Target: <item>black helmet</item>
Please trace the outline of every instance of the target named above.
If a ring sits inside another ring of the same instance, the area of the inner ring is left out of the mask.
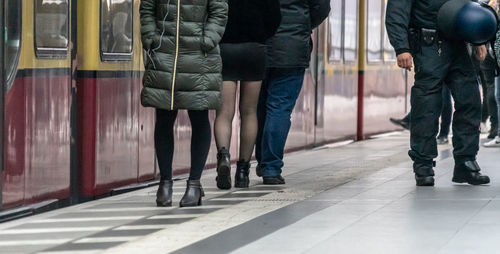
[[[451,0],[442,5],[439,11],[437,23],[439,32],[445,39],[452,40],[461,40],[478,45],[483,44],[494,38],[498,27],[498,18],[496,12],[489,6],[487,4],[474,2],[469,0]]]

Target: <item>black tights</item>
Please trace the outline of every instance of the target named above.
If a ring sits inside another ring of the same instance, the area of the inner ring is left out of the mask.
[[[172,166],[174,151],[174,125],[178,111],[171,111],[159,109],[156,109],[155,140],[155,147],[162,180],[172,180]],[[191,149],[191,167],[189,179],[192,180],[198,180],[201,178],[202,172],[205,166],[211,143],[211,129],[207,110],[202,111],[188,110],[189,118],[192,126]]]
[[[261,86],[261,81],[243,81],[240,86],[240,93],[239,110],[241,119],[240,140],[240,146],[239,161],[250,161],[254,148],[258,129],[257,112],[257,107]],[[235,113],[236,96],[237,86],[236,82],[228,81],[223,82],[222,95],[222,105],[217,111],[217,116],[215,122],[215,135],[217,147],[219,149],[224,148],[229,149],[231,141],[232,128],[232,124]]]

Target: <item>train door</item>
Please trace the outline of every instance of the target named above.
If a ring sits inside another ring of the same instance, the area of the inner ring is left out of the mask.
[[[1,154],[2,152],[2,167],[0,172],[1,192],[1,208],[4,209],[7,203],[10,207],[22,204],[24,197],[24,173],[10,166],[14,165],[13,157],[21,157],[18,152],[18,141],[22,133],[17,132],[12,128],[7,127],[15,120],[22,117],[22,115],[7,114],[7,108],[18,106],[17,101],[12,99],[12,92],[18,70],[18,66],[21,52],[22,33],[22,1],[16,0],[1,0],[2,14],[2,39],[0,40],[2,44],[2,59],[1,63],[2,67],[1,71],[3,76],[1,80],[2,86],[0,89],[2,97],[1,106],[1,125],[0,129],[2,137]]]
[[[69,47],[71,80],[71,97],[70,120],[71,131],[70,158],[70,203],[74,204],[79,202],[78,161],[77,134],[78,136],[77,127],[77,44],[77,16],[78,12],[77,5],[77,0],[70,0],[70,17],[69,21],[70,33],[70,43]]]
[[[3,38],[1,39],[0,40],[0,175],[1,177],[1,171],[2,173],[4,168],[3,163],[3,132],[4,134],[3,127],[3,120],[4,102],[3,98],[4,98],[3,94],[4,82],[4,67],[3,63],[4,59],[3,57],[4,43],[4,38]],[[0,176],[0,204],[0,210],[2,210],[2,184],[3,180]],[[3,11],[0,11],[0,27],[4,27]],[[0,0],[0,4],[1,10],[4,10],[4,5],[3,0]]]

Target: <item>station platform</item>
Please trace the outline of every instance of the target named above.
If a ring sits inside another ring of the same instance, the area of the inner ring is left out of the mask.
[[[202,181],[206,195],[200,208],[178,208],[178,202],[184,193],[185,181],[176,181],[174,185],[174,208],[159,208],[154,205],[156,186],[0,224],[0,253],[48,253],[64,254],[111,253],[115,254],[138,253],[316,253],[498,253],[500,234],[500,171],[497,166],[500,155],[500,149],[481,149],[478,159],[485,173],[491,177],[492,183],[486,186],[472,186],[451,183],[453,164],[451,145],[441,146],[437,162],[435,187],[416,187],[409,159],[407,155],[409,135],[406,131],[379,136],[363,142],[346,142],[286,155],[284,174],[287,184],[280,186],[264,186],[252,170],[251,186],[247,189],[218,190],[215,185],[215,170],[205,171]]]

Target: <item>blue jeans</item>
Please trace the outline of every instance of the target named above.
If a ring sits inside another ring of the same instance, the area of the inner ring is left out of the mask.
[[[262,171],[263,177],[277,176],[281,174],[284,163],[283,162],[284,149],[291,125],[291,115],[302,87],[305,73],[305,68],[271,68],[267,70],[265,79],[263,83],[260,95],[258,107],[258,116],[259,128],[256,143],[256,157]]]

